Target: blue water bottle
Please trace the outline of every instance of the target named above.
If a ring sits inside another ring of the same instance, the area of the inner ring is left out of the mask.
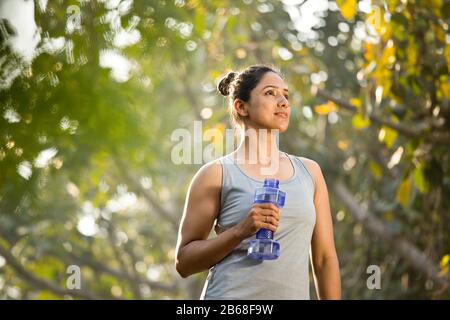
[[[280,244],[276,241],[273,240],[273,232],[270,230],[262,228],[256,234],[256,239],[250,241],[247,254],[248,257],[259,260],[273,260],[278,258],[280,254]],[[279,181],[276,179],[265,179],[263,187],[257,188],[255,192],[254,203],[272,203],[281,209],[285,203],[285,193],[279,189]]]

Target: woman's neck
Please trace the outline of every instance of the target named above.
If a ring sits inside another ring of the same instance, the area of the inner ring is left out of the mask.
[[[240,144],[236,150],[236,154],[239,161],[243,161],[249,164],[259,164],[265,166],[270,165],[274,162],[278,162],[280,160],[281,156],[278,145],[279,130],[259,129],[248,128],[243,133]]]

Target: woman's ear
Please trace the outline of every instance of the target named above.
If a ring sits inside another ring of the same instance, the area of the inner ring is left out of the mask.
[[[238,99],[235,99],[233,104],[236,112],[238,112],[236,113],[242,117],[244,117],[248,116],[247,104],[245,104],[242,100]]]

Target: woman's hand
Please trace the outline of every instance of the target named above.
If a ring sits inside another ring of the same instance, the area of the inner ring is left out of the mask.
[[[278,207],[271,203],[260,203],[258,204],[254,204],[251,209],[246,218],[234,227],[237,233],[238,237],[244,239],[249,237],[256,233],[259,229],[264,228],[270,230],[274,233],[277,229],[279,224],[280,210]]]

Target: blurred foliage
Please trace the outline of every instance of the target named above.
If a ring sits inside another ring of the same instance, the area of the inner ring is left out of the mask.
[[[415,264],[412,252],[396,250],[395,242],[402,238],[418,250],[443,278],[449,279],[450,225],[450,105],[450,44],[449,25],[450,5],[448,1],[336,1],[308,1],[286,2],[257,0],[229,1],[166,0],[68,1],[35,1],[35,19],[41,37],[31,63],[12,49],[9,39],[15,32],[6,19],[1,20],[0,125],[0,297],[11,299],[96,298],[117,299],[165,299],[198,298],[206,274],[180,279],[173,266],[176,235],[189,181],[201,164],[175,166],[170,159],[174,141],[170,138],[175,129],[185,128],[193,132],[193,122],[201,119],[203,132],[213,127],[223,131],[228,120],[226,102],[214,91],[219,78],[227,71],[262,62],[278,65],[289,83],[293,110],[289,130],[280,138],[283,151],[312,158],[320,164],[328,184],[341,270],[344,298],[391,299],[399,298],[450,299],[449,290]],[[354,200],[389,232],[390,238],[374,233],[366,221],[359,221],[342,198],[332,190],[339,181],[352,192]],[[382,290],[368,290],[366,268],[373,263],[382,269]],[[81,267],[81,290],[66,289],[67,266],[74,265]],[[307,32],[300,23],[311,8],[323,8],[312,15],[317,20]],[[217,150],[223,151],[222,141],[213,141]]]

